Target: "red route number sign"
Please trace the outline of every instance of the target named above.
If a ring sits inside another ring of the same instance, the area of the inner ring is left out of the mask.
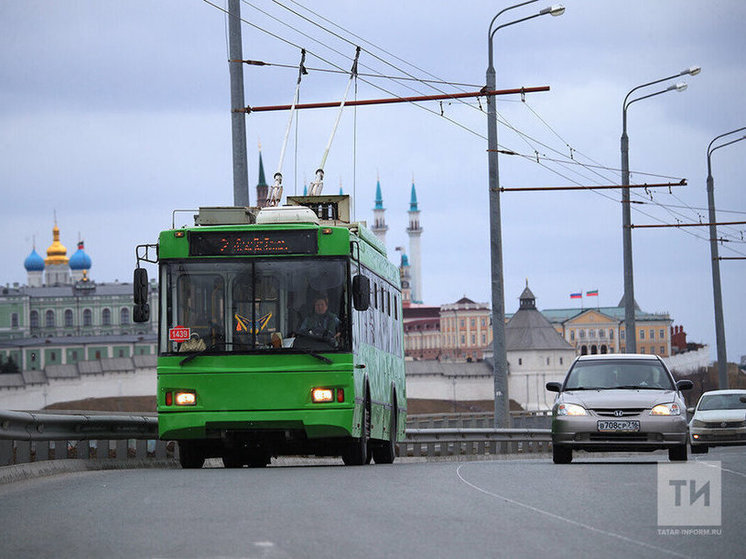
[[[190,328],[181,326],[177,326],[169,329],[169,341],[182,342],[187,341],[190,337]]]

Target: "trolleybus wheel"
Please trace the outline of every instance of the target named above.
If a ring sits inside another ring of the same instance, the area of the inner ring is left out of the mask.
[[[222,456],[222,461],[225,468],[241,468],[245,463],[244,459],[239,453],[235,452],[230,452]]]
[[[271,457],[264,453],[257,453],[255,454],[251,454],[247,461],[249,468],[262,468],[267,466],[271,461]]]
[[[179,441],[179,461],[183,469],[199,469],[204,465],[205,457],[200,445],[195,441]]]
[[[373,449],[373,458],[377,464],[390,464],[394,462],[396,455],[397,421],[397,413],[396,404],[394,404],[391,414],[389,440],[381,443]]]
[[[371,456],[368,447],[368,442],[370,430],[370,415],[368,399],[366,397],[366,402],[363,408],[362,429],[361,436],[352,443],[350,447],[346,449],[342,457],[345,465],[364,465],[370,463]]]

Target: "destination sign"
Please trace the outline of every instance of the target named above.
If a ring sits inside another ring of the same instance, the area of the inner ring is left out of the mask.
[[[255,255],[304,254],[316,254],[318,250],[317,231],[313,230],[270,231],[214,232],[189,232],[189,256],[222,256]]]

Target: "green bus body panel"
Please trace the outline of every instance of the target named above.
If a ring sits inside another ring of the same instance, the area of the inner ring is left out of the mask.
[[[355,402],[354,377],[351,354],[326,354],[335,362],[327,365],[308,355],[209,355],[197,357],[182,366],[178,364],[184,357],[160,357],[158,363],[158,378],[157,401],[159,417],[159,434],[161,438],[205,438],[205,421],[225,423],[225,429],[291,428],[291,424],[304,429],[310,438],[325,436],[351,436],[353,408]],[[311,402],[311,390],[317,387],[344,389],[346,402],[315,404]],[[165,393],[191,389],[196,392],[196,406],[165,406]],[[273,425],[260,425],[255,422],[272,421]],[[275,423],[284,418],[288,425],[280,425]]]
[[[333,364],[326,364],[309,355],[287,353],[240,355],[222,355],[208,354],[197,357],[182,366],[178,363],[186,356],[159,356],[157,368],[158,380],[157,405],[159,421],[159,434],[162,439],[204,439],[209,430],[230,430],[303,429],[308,438],[360,437],[366,381],[370,390],[371,410],[371,438],[389,440],[390,417],[395,406],[398,414],[396,439],[403,442],[405,435],[407,406],[403,355],[394,355],[367,344],[358,344],[357,354],[323,353]],[[176,232],[203,231],[247,231],[316,229],[318,233],[318,256],[350,256],[351,243],[357,244],[353,252],[361,264],[400,290],[399,269],[385,257],[385,249],[370,231],[361,226],[358,234],[346,227],[283,223],[269,224],[206,226],[162,231],[159,237],[158,260],[190,259],[188,235],[176,238]],[[310,390],[315,387],[344,388],[345,402],[313,404]],[[165,406],[165,392],[177,390],[194,390],[197,395],[195,406]],[[295,258],[309,255],[265,255],[230,256],[233,261],[257,258]],[[219,259],[226,260],[226,256],[203,256],[202,260]],[[396,311],[401,318],[401,296]],[[396,403],[391,401],[394,389],[397,397]]]

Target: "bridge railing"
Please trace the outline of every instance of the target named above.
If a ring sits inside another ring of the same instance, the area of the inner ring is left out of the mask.
[[[543,453],[551,451],[551,429],[503,429],[481,428],[424,428],[424,429],[406,429],[407,440],[399,445],[399,456],[435,456],[486,455],[536,453]]]
[[[71,458],[107,460],[145,459],[149,458],[162,459],[178,457],[178,449],[172,441],[159,441],[156,416],[116,414],[21,412],[0,410],[0,466]],[[450,417],[428,418],[414,424],[431,423],[440,424],[435,427],[407,427],[406,440],[398,444],[400,456],[458,456],[548,452],[551,444],[551,433],[549,429],[531,429],[527,428],[495,429],[488,427],[492,420],[489,414],[478,417],[455,417],[475,414],[450,414]],[[472,427],[476,422],[486,426]],[[450,424],[468,425],[455,427]]]
[[[0,410],[0,466],[71,458],[84,459],[144,459],[148,458],[165,459],[174,455],[174,443],[158,440],[157,418],[153,416],[122,414],[76,414],[6,411]]]
[[[494,427],[494,414],[490,412],[473,412],[471,413],[445,413],[408,415],[407,420],[407,427],[416,429],[423,428],[489,428]],[[551,410],[530,412],[526,411],[510,411],[511,428],[528,429],[549,429],[551,425]]]

